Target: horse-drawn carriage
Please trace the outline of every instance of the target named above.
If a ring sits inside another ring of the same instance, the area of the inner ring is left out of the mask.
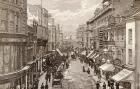
[[[63,73],[59,71],[60,72],[57,72],[54,76],[53,80],[52,85],[54,88],[57,87],[62,87],[63,74]]]

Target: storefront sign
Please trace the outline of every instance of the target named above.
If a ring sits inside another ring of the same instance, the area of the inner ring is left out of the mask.
[[[22,39],[10,38],[2,38],[1,41],[4,42],[26,42],[26,39]]]

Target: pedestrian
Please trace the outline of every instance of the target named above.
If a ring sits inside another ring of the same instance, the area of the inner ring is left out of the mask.
[[[114,82],[112,80],[110,85],[111,87],[111,89],[114,89]]]
[[[45,89],[48,89],[48,83],[46,81]]]
[[[90,69],[88,67],[87,73],[90,74]]]
[[[104,81],[103,85],[103,89],[106,89],[106,83]]]
[[[116,85],[116,89],[119,89],[119,82],[116,82],[115,87]]]
[[[50,83],[51,74],[49,73],[47,73],[45,77],[46,81],[49,81]]]
[[[102,75],[101,77],[101,74],[98,74],[98,78],[101,82]]]
[[[96,84],[96,89],[99,89],[100,88],[100,84],[98,80]]]
[[[83,72],[85,72],[85,67],[83,65]]]
[[[108,87],[110,87],[111,83],[109,78],[108,81]]]
[[[45,89],[44,84],[42,82],[41,89]]]

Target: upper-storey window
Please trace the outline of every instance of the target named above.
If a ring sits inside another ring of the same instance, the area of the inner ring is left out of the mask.
[[[128,51],[129,61],[128,62],[131,66],[133,64],[132,61],[133,63],[132,56],[132,49],[129,49]]]
[[[8,25],[9,29],[10,30],[14,30],[14,22],[15,22],[14,18],[15,14],[14,11],[9,11],[9,16],[8,14],[9,19],[8,17],[9,21],[9,27]]]
[[[132,44],[132,29],[129,29],[128,32],[128,43],[131,44]]]
[[[6,29],[7,25],[7,9],[1,9],[0,7],[0,30],[4,30],[4,31],[8,29]]]

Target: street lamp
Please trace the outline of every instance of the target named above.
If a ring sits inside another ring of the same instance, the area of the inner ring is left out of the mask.
[[[103,51],[106,55],[108,53],[108,49],[106,48],[104,48]]]

